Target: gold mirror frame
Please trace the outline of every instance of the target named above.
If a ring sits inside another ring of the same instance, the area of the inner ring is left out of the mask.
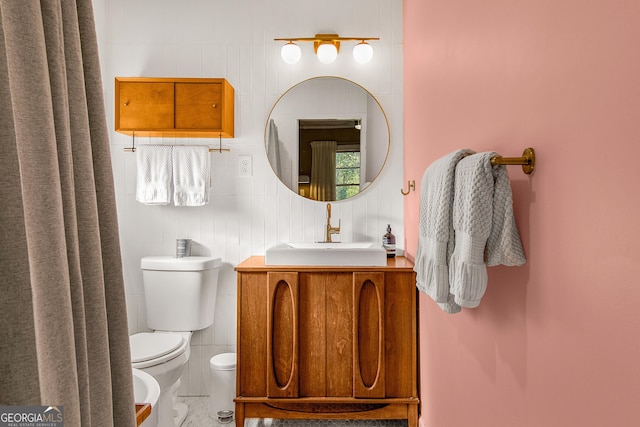
[[[264,133],[265,150],[270,166],[280,181],[294,193],[309,199],[323,201],[336,201],[335,198],[314,197],[304,191],[304,184],[300,183],[300,156],[299,125],[300,121],[329,119],[343,121],[363,119],[360,123],[366,130],[360,133],[360,140],[364,139],[364,150],[366,158],[369,162],[361,173],[361,182],[359,192],[349,197],[355,197],[363,192],[380,176],[389,156],[391,136],[388,118],[378,99],[362,85],[341,77],[331,76],[318,76],[301,81],[288,89],[276,100],[267,117]],[[350,95],[351,90],[354,98],[363,97],[365,103],[364,111],[345,111],[343,103],[337,109],[337,113],[322,111],[322,106],[330,105]],[[323,85],[347,88],[339,93],[329,93],[317,90],[312,97],[308,94]],[[270,138],[274,133],[277,137],[278,143],[274,145],[274,138]],[[293,104],[292,108],[297,107],[294,112],[289,110],[289,104]],[[273,118],[276,130],[270,125]],[[285,124],[286,129],[282,129],[283,116]],[[280,155],[276,155],[275,151],[279,151]],[[304,105],[305,111],[300,111]]]

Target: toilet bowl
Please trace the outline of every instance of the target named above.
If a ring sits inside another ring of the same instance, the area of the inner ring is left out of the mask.
[[[158,331],[150,333],[140,333],[130,336],[130,342],[132,361],[132,367],[147,373],[155,379],[160,387],[161,393],[156,408],[159,420],[173,420],[173,424],[169,423],[167,427],[179,426],[186,417],[188,410],[185,404],[177,402],[177,391],[180,384],[180,378],[186,367],[190,353],[191,332],[167,332]],[[159,426],[163,427],[163,423],[159,422]]]
[[[134,399],[136,406],[136,416],[138,423],[138,427],[158,427],[158,415],[157,411],[160,392],[160,388],[157,381],[150,375],[140,370],[132,368],[133,377]],[[152,408],[149,412],[146,408],[139,409],[137,405],[148,405]]]
[[[141,262],[143,275],[148,325],[154,332],[143,332],[130,336],[132,367],[152,375],[160,386],[160,395],[157,406],[159,427],[173,427],[180,426],[186,417],[188,410],[187,405],[177,402],[177,393],[182,375],[189,359],[192,331],[203,329],[211,325],[213,321],[217,287],[218,269],[221,264],[220,259],[201,257],[144,257]]]

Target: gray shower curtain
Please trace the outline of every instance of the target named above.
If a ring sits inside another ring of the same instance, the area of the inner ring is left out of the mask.
[[[47,405],[64,407],[64,426],[135,426],[135,418],[124,289],[109,146],[92,6],[91,0],[0,0],[0,397],[0,406]]]

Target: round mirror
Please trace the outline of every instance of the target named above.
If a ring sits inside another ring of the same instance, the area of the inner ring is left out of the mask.
[[[343,200],[358,194],[369,186],[382,170],[388,156],[390,135],[387,118],[377,99],[361,86],[346,79],[335,77],[316,77],[301,82],[286,91],[275,104],[268,118],[265,130],[265,146],[271,167],[284,185],[301,196],[320,201],[332,201]]]

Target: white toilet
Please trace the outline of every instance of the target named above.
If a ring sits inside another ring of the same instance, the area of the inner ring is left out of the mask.
[[[130,336],[132,366],[154,376],[160,387],[160,397],[156,408],[159,427],[171,427],[180,426],[186,417],[188,410],[187,405],[176,402],[180,379],[190,355],[190,342],[192,331],[203,329],[213,324],[219,269],[222,261],[218,258],[193,256],[180,258],[166,256],[152,256],[142,258],[142,264],[147,326],[155,332],[140,333]]]

